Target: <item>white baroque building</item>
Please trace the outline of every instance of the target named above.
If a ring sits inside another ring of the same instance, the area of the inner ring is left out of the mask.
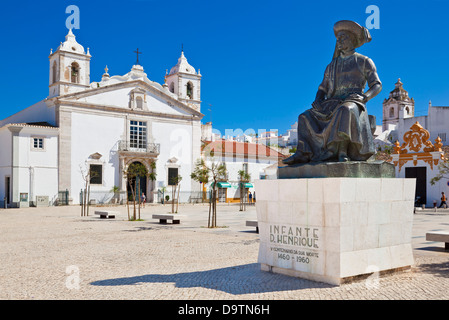
[[[398,139],[401,143],[405,133],[409,131],[412,126],[418,121],[425,130],[429,131],[430,136],[429,138],[432,142],[439,137],[444,146],[448,145],[449,129],[449,106],[433,106],[429,100],[427,115],[415,116],[415,106],[414,99],[409,97],[408,92],[403,88],[403,84],[399,78],[395,85],[395,89],[391,91],[388,98],[383,101],[383,132],[378,138],[383,138],[387,143],[388,141],[393,145]]]
[[[375,143],[379,146],[389,145],[392,151],[392,160],[396,168],[396,177],[403,178],[416,178],[416,197],[419,203],[431,208],[435,203],[440,204],[441,192],[449,193],[448,179],[442,179],[433,185],[429,182],[439,173],[438,163],[445,160],[444,147],[448,145],[447,137],[449,137],[449,106],[434,106],[429,101],[427,115],[415,116],[415,108],[414,99],[409,97],[408,92],[403,88],[403,84],[399,79],[395,85],[395,89],[390,94],[383,104],[383,132],[375,139]]]
[[[99,82],[90,82],[90,52],[77,42],[73,32],[69,31],[64,42],[49,56],[49,93],[47,98],[5,119],[0,121],[0,144],[2,148],[0,155],[0,204],[15,207],[32,205],[43,199],[47,199],[50,205],[58,200],[58,192],[67,191],[73,204],[79,203],[81,190],[85,185],[82,172],[90,169],[97,174],[91,181],[92,196],[108,193],[116,185],[123,193],[128,189],[124,173],[132,162],[139,162],[146,166],[147,170],[156,174],[156,181],[146,177],[141,183],[149,201],[157,201],[157,188],[170,185],[169,176],[182,175],[183,191],[200,191],[199,184],[191,180],[190,175],[195,162],[201,155],[201,74],[190,65],[182,52],[177,63],[166,76],[162,85],[149,79],[140,64],[135,64],[127,74],[110,76],[107,67]],[[99,196],[98,201],[104,200]]]

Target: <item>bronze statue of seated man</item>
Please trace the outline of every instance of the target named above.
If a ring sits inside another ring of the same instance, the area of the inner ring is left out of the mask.
[[[319,88],[311,108],[298,116],[298,143],[296,153],[282,162],[291,165],[299,163],[335,161],[343,162],[350,161],[365,161],[375,153],[373,141],[372,125],[370,121],[366,107],[366,103],[381,91],[382,85],[376,71],[376,67],[371,59],[356,52],[355,49],[372,40],[369,31],[353,21],[344,20],[337,22],[334,26],[334,33],[337,40],[333,59],[326,69],[323,80]],[[364,92],[366,85],[368,85],[368,90]]]

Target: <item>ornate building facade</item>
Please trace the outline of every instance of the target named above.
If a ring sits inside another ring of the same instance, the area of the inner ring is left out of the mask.
[[[183,177],[183,191],[201,190],[199,184],[190,179],[193,165],[201,155],[201,75],[188,63],[183,51],[176,64],[166,76],[165,83],[160,84],[148,78],[142,65],[136,63],[127,74],[110,76],[107,67],[100,81],[91,82],[90,65],[92,56],[89,49],[85,50],[71,30],[55,52],[51,51],[49,58],[49,93],[47,98],[5,119],[0,121],[0,142],[2,146],[0,161],[0,203],[13,207],[36,203],[36,198],[47,197],[51,205],[57,201],[59,191],[68,192],[72,203],[79,203],[81,190],[85,184],[82,172],[95,169],[96,177],[90,181],[93,196],[98,195],[97,203],[107,201],[106,196],[112,188],[117,187],[123,192],[127,191],[126,172],[131,163],[142,163],[150,174],[142,180],[142,190],[150,201],[157,201],[157,188],[170,185],[169,172]]]
[[[416,178],[416,197],[417,203],[430,206],[439,201],[441,193],[447,191],[446,181],[442,181],[432,185],[430,182],[439,172],[438,166],[441,161],[445,161],[445,155],[442,149],[443,145],[440,137],[436,137],[434,143],[429,139],[431,134],[416,121],[402,137],[402,144],[396,140],[392,157],[392,161],[396,168],[396,176],[402,178]]]

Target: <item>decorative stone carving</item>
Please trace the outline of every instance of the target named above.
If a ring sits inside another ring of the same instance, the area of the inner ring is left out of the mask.
[[[431,134],[424,128],[417,122],[410,127],[410,130],[405,133],[403,137],[404,142],[401,144],[397,140],[393,148],[394,150],[392,157],[394,165],[399,167],[399,172],[406,162],[413,161],[414,166],[418,165],[418,160],[421,160],[429,164],[432,170],[434,165],[438,165],[439,161],[444,159],[444,153],[442,149],[443,144],[441,138],[437,137],[434,145],[429,139]]]
[[[97,152],[95,153],[90,155],[89,158],[91,159],[98,160],[103,156],[99,153]]]
[[[146,90],[145,90],[141,88],[137,87],[130,92],[130,96],[129,105],[130,109],[147,110],[147,105]]]

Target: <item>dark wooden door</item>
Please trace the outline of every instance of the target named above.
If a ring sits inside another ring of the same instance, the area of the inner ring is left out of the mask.
[[[405,177],[408,178],[416,178],[416,184],[415,199],[420,196],[418,205],[426,204],[427,200],[427,180],[426,167],[410,167],[405,169]]]
[[[5,182],[5,191],[6,205],[8,205],[10,204],[11,186],[11,180],[9,176],[7,176]]]

